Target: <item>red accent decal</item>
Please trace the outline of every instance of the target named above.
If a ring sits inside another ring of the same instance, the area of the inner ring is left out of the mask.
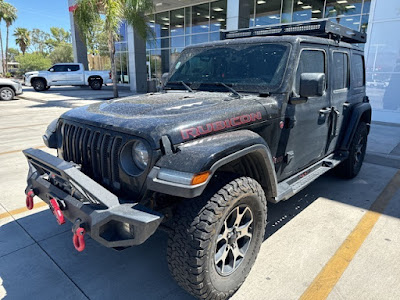
[[[238,126],[244,124],[254,122],[257,120],[262,120],[262,116],[261,112],[254,113],[243,115],[231,118],[232,119],[218,121],[211,123],[206,124],[191,128],[182,129],[181,132],[182,137],[184,140],[199,136],[229,128]]]

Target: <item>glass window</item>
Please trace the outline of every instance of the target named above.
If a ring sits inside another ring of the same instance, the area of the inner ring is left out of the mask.
[[[220,0],[220,1],[212,2],[211,5],[210,16],[211,14],[210,23],[210,30],[213,31],[217,31],[226,29],[227,0]]]
[[[282,3],[282,10],[281,23],[288,23],[292,21],[292,14],[293,10],[294,0],[283,0]]]
[[[362,8],[362,0],[327,0],[326,5],[325,13],[325,17],[338,17],[342,16],[349,15],[361,14]]]
[[[184,9],[182,8],[183,9],[174,10],[170,12],[171,20],[171,36],[183,35],[184,33],[184,20],[185,16],[184,13]]]
[[[210,33],[210,41],[216,41],[220,40],[220,32],[214,32]]]
[[[185,46],[185,38],[184,36],[180,36],[178,37],[171,37],[171,48],[181,48]]]
[[[158,37],[156,38],[169,36],[170,21],[169,16],[169,12],[162,12],[164,13],[159,13],[155,15],[155,29],[156,37]]]
[[[192,7],[192,33],[199,33],[208,32],[209,30],[209,22],[210,18],[209,3],[198,5]]]
[[[173,86],[173,82],[182,81],[192,83],[191,87],[194,89],[205,90],[221,90],[220,85],[214,85],[220,82],[231,85],[236,89],[240,91],[267,91],[278,88],[281,83],[286,69],[289,50],[290,46],[283,44],[257,44],[252,43],[248,44],[225,45],[195,48],[191,48],[184,50],[174,68],[170,81]],[[180,84],[178,88],[183,88]],[[221,88],[226,92],[226,88]]]
[[[68,70],[68,66],[64,65],[56,65],[52,67],[54,71],[52,72],[67,72]]]
[[[209,33],[208,35],[208,33],[206,34],[196,34],[191,36],[191,44],[197,44],[201,43],[208,42]]]
[[[359,31],[360,29],[360,16],[347,16],[343,17],[331,18],[330,20],[334,22],[349,28]]]
[[[71,65],[69,66],[68,67],[69,71],[74,72],[81,70],[80,69],[79,65]]]
[[[191,32],[191,7],[187,7],[183,10],[185,10],[185,34],[190,34]]]
[[[362,13],[364,14],[368,14],[370,11],[370,7],[371,1],[369,0],[364,0],[363,11]]]
[[[346,88],[348,88],[349,84],[349,73],[348,60],[348,56],[346,53],[338,52],[334,52],[333,55],[333,64],[336,68],[333,68],[333,90],[338,90]]]
[[[293,12],[293,20],[294,22],[301,21],[314,20],[320,18],[322,18],[323,14],[324,6],[324,0],[310,0],[306,1],[294,1]]]
[[[270,25],[280,23],[281,1],[282,0],[256,0],[256,7],[255,26],[259,26]]]
[[[184,48],[177,48],[172,50],[171,49],[170,58],[170,65],[172,66],[175,62],[179,56],[183,49]]]
[[[325,52],[318,50],[303,50],[300,57],[299,64],[297,70],[296,77],[295,90],[297,94],[299,94],[300,88],[300,78],[301,74],[306,73],[326,73],[326,61]]]
[[[363,15],[361,18],[360,31],[364,33],[366,33],[368,28],[369,16],[370,15]]]
[[[352,80],[352,85],[355,87],[360,87],[364,86],[365,82],[365,73],[364,60],[362,56],[356,54],[352,56],[351,70]]]

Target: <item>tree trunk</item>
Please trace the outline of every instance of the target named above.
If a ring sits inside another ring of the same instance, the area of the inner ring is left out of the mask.
[[[8,56],[7,58],[8,50],[9,34],[9,26],[6,25],[6,41],[5,58],[5,74],[9,73],[8,72]]]
[[[118,93],[117,80],[117,75],[115,61],[115,46],[114,39],[110,34],[109,41],[109,46],[111,65],[112,72],[113,90],[114,98],[118,98],[119,97]]]
[[[0,29],[0,50],[1,54],[0,52],[2,63],[2,71],[4,75],[5,69],[4,58],[3,43],[2,39],[1,28]]]

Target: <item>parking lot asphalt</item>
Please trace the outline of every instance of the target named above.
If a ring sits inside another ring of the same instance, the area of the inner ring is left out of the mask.
[[[342,180],[329,173],[323,176],[288,201],[269,205],[266,235],[256,262],[248,278],[232,299],[400,299],[400,171],[395,167],[400,157],[400,127],[383,124],[372,124],[367,160],[358,177],[352,180]],[[67,299],[193,299],[187,293],[180,289],[169,274],[166,259],[167,234],[158,232],[142,245],[119,252],[102,247],[88,237],[86,250],[80,254],[73,248],[70,222],[60,227],[46,205],[36,199],[34,211],[27,211],[24,207],[27,164],[21,150],[30,147],[36,147],[54,154],[53,150],[45,149],[41,137],[51,121],[70,108],[101,101],[110,96],[108,91],[89,91],[85,101],[81,99],[82,89],[72,88],[65,91],[52,89],[44,94],[33,92],[28,88],[21,99],[0,104],[0,299],[53,299],[60,297]]]

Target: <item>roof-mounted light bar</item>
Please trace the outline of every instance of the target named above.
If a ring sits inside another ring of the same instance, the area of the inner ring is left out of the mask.
[[[288,24],[283,24],[263,27],[259,27],[230,31],[222,31],[221,35],[221,39],[231,39],[248,37],[259,36],[270,36],[293,35],[305,35],[333,39],[333,40],[342,41],[350,43],[366,43],[367,34],[354,30],[333,22],[328,19],[321,19],[323,20]]]

